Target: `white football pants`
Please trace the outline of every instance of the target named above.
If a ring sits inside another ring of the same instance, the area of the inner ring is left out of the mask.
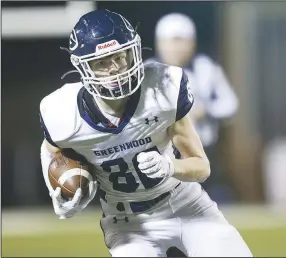
[[[182,183],[184,188],[175,195],[174,195],[162,205],[152,212],[139,215],[128,216],[128,220],[119,217],[117,223],[113,223],[111,217],[107,216],[101,220],[101,224],[105,237],[105,241],[110,253],[114,257],[166,257],[166,251],[173,246],[177,247],[189,257],[252,257],[251,252],[239,233],[233,226],[229,224],[217,207],[216,203],[211,200],[206,192],[202,190],[200,195],[186,205],[180,208],[180,203],[186,202],[186,198],[192,199],[190,193],[191,184],[187,183]]]

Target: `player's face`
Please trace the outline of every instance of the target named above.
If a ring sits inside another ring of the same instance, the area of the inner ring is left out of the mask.
[[[130,68],[130,59],[129,55],[127,51],[122,51],[100,59],[97,59],[89,62],[91,68],[93,71],[96,77],[102,78],[122,73],[126,71]],[[116,86],[119,84],[115,83],[114,84],[109,86]]]
[[[168,39],[157,39],[156,46],[160,57],[164,63],[171,65],[179,66],[181,67],[185,65],[189,62],[193,55],[195,50],[195,46],[196,44],[195,40],[183,38],[172,38]]]

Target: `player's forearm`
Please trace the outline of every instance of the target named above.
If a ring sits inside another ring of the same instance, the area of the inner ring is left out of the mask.
[[[47,187],[50,193],[53,189],[49,181],[48,174],[48,168],[51,161],[54,156],[51,152],[51,150],[46,142],[46,140],[44,140],[41,146],[41,151],[40,156],[41,160],[42,170],[43,176]]]
[[[193,182],[204,182],[210,175],[210,165],[208,160],[198,157],[189,157],[191,158],[181,159],[173,159],[174,171],[174,175],[172,176],[182,181]]]

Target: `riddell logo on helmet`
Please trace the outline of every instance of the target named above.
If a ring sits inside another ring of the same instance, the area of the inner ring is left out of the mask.
[[[111,40],[111,41],[106,42],[102,44],[98,44],[96,47],[96,50],[106,50],[110,48],[114,48],[112,47],[117,46],[120,44],[115,40]]]

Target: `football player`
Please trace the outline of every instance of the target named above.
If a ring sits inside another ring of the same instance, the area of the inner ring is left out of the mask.
[[[216,205],[202,189],[199,183],[204,181],[210,176],[210,166],[197,133],[187,115],[191,109],[194,101],[191,91],[191,86],[186,75],[181,68],[157,63],[143,66],[141,54],[141,42],[140,37],[127,20],[119,14],[105,10],[96,10],[82,16],[74,27],[70,36],[69,49],[71,61],[81,76],[81,82],[67,84],[44,98],[40,104],[40,117],[45,136],[41,149],[41,157],[44,177],[52,199],[55,212],[61,219],[69,218],[86,207],[98,190],[103,214],[101,224],[107,247],[113,257],[127,257],[146,256],[150,257],[166,256],[166,250],[171,246],[176,246],[189,256],[251,256],[249,249],[236,229],[228,223]],[[71,148],[95,167],[96,181],[90,183],[90,193],[82,199],[80,188],[72,200],[66,201],[61,198],[60,188],[53,190],[48,179],[48,166],[55,152]],[[173,154],[172,143],[178,148],[183,158],[179,160],[175,159]]]

